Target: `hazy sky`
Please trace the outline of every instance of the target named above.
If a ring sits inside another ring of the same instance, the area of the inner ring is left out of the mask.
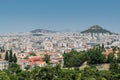
[[[114,32],[120,32],[120,0],[0,0],[0,33],[7,32],[22,32],[29,31],[35,29],[39,29],[37,28],[44,29],[60,31],[81,31],[88,28],[93,25],[97,24],[101,26],[106,29],[110,30]]]

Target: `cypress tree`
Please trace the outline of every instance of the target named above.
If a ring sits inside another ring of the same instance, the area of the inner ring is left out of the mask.
[[[50,56],[46,54],[45,53],[43,61],[44,60],[48,65],[50,61]]]
[[[10,50],[9,61],[9,62],[13,62],[13,53],[11,48]]]
[[[14,52],[13,61],[15,64],[17,62],[17,58],[15,53]]]
[[[0,46],[0,52],[2,52],[2,48]]]
[[[3,45],[3,52],[5,52],[5,49]]]
[[[7,49],[5,56],[5,60],[9,61],[7,60],[9,60],[8,51]]]
[[[2,58],[2,54],[0,54],[0,58]]]
[[[102,50],[106,49],[105,48],[103,42],[102,45]]]

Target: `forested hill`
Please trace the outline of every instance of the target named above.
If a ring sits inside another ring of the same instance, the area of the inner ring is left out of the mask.
[[[82,33],[105,33],[114,34],[112,32],[102,28],[102,27],[98,25],[94,25],[92,26],[88,29],[81,32]]]
[[[29,32],[34,33],[55,33],[55,31],[48,30],[42,29],[36,29]]]

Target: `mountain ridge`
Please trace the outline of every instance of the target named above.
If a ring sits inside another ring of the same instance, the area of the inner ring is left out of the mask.
[[[104,29],[100,26],[98,25],[94,25],[92,26],[86,30],[85,30],[80,33],[106,33],[113,34],[111,31]]]
[[[55,33],[56,31],[49,30],[43,29],[36,29],[29,32],[34,33]]]

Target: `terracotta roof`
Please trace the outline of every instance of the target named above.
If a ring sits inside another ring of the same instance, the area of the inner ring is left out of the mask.
[[[43,61],[36,61],[35,64],[39,64],[37,65],[41,64],[45,64],[45,62]]]
[[[31,56],[33,57],[29,57],[29,61],[42,61],[43,58],[40,56]]]
[[[21,59],[23,60],[20,60],[20,62],[27,62],[29,60],[25,59]]]
[[[6,60],[2,59],[0,59],[0,62],[8,62]]]

